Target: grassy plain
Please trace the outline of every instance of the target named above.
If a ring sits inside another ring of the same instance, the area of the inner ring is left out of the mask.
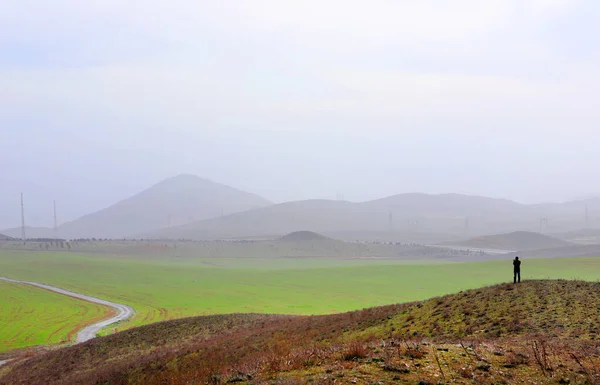
[[[132,320],[118,327],[122,329],[163,320],[188,316],[242,312],[310,315],[335,313],[381,305],[413,301],[512,280],[511,260],[464,263],[448,263],[382,260],[356,260],[265,258],[232,258],[152,257],[90,253],[6,251],[0,251],[0,272],[12,278],[42,282],[132,306],[137,311]],[[525,260],[523,264],[523,279],[555,278],[593,280],[600,278],[600,257],[571,259]]]
[[[78,330],[96,320],[106,317],[110,310],[102,306],[75,299],[30,286],[0,281],[0,353],[10,350],[28,346],[44,344],[52,344],[71,341],[75,338]]]

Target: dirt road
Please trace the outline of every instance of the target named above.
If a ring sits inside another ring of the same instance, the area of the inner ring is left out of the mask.
[[[115,303],[78,293],[41,283],[17,280],[4,277],[0,277],[0,280],[14,283],[30,285],[75,298],[111,307],[117,311],[117,315],[105,320],[90,325],[79,331],[77,336],[76,343],[81,343],[87,341],[96,337],[97,332],[103,328],[115,323],[129,319],[134,313],[134,309],[129,306]]]

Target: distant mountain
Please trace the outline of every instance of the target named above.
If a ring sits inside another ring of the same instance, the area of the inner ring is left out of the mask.
[[[191,175],[184,174],[163,181],[138,194],[117,203],[107,208],[59,226],[58,235],[65,238],[122,238],[164,227],[180,225],[195,221],[211,218],[270,205],[270,202],[256,195]]]
[[[265,236],[278,237],[291,232],[308,230],[318,232],[325,230],[333,230],[343,227],[353,227],[359,228],[363,225],[353,220],[365,216],[369,212],[364,210],[358,205],[350,202],[323,200],[309,200],[284,203],[238,213],[223,217],[194,222],[178,227],[162,229],[139,235],[145,238],[192,239],[236,238],[258,236]]]
[[[310,200],[284,203],[218,218],[195,222],[182,226],[145,233],[140,236],[154,238],[189,239],[233,238],[263,236],[278,236],[297,231],[310,231],[327,234],[338,233],[349,233],[354,234],[380,232],[416,232],[421,231],[445,233],[465,233],[465,227],[479,228],[479,234],[494,230],[499,231],[511,229],[509,222],[515,224],[514,218],[527,211],[525,206],[511,201],[454,194],[435,195],[419,194],[402,194],[382,199],[360,203],[326,200]],[[527,219],[532,226],[537,225],[537,215]]]
[[[489,249],[510,250],[521,251],[526,250],[547,249],[570,246],[573,245],[566,241],[555,238],[538,233],[532,232],[518,231],[510,233],[495,235],[483,236],[453,243],[453,245],[475,248]]]
[[[57,236],[65,238],[120,238],[125,237],[179,239],[277,238],[295,231],[314,231],[331,237],[352,240],[398,241],[409,243],[435,243],[485,235],[522,231],[552,233],[560,233],[585,227],[600,228],[600,198],[594,198],[571,202],[527,205],[508,200],[457,194],[445,194],[435,195],[419,193],[401,194],[362,203],[327,200],[308,200],[283,203],[274,205],[260,197],[190,175],[181,175],[162,182],[143,192],[107,208],[60,226]],[[53,229],[38,228],[27,231],[28,237],[54,237]],[[20,229],[12,229],[2,232],[9,236],[20,237]]]
[[[371,208],[395,212],[399,212],[406,216],[437,217],[478,217],[490,215],[499,215],[516,214],[522,212],[527,206],[508,200],[458,194],[448,194],[434,195],[418,193],[411,194],[401,194],[363,203]]]
[[[35,238],[56,238],[56,233],[53,229],[49,228],[41,227],[26,227],[26,237],[30,239]],[[21,239],[21,229],[20,227],[14,228],[2,230],[2,233],[6,235],[15,239]]]
[[[0,235],[0,241],[6,241],[11,240],[14,238],[1,234]]]

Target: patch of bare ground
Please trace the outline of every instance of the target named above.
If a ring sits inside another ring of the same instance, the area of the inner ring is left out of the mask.
[[[311,317],[241,314],[192,318],[159,323],[96,339],[83,344],[45,353],[13,365],[0,380],[0,384],[226,384],[235,383],[258,384],[363,384],[386,383],[413,384],[508,384],[520,383],[551,384],[600,384],[600,283],[572,281],[529,281],[518,285],[506,284],[469,291],[416,303],[379,307],[341,314]]]

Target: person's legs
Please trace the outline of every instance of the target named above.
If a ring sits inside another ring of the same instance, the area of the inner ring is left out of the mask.
[[[521,278],[520,269],[517,273],[518,277],[518,282],[520,283],[521,282]]]
[[[512,282],[516,283],[517,281],[517,272],[515,269],[514,274],[514,281]]]

